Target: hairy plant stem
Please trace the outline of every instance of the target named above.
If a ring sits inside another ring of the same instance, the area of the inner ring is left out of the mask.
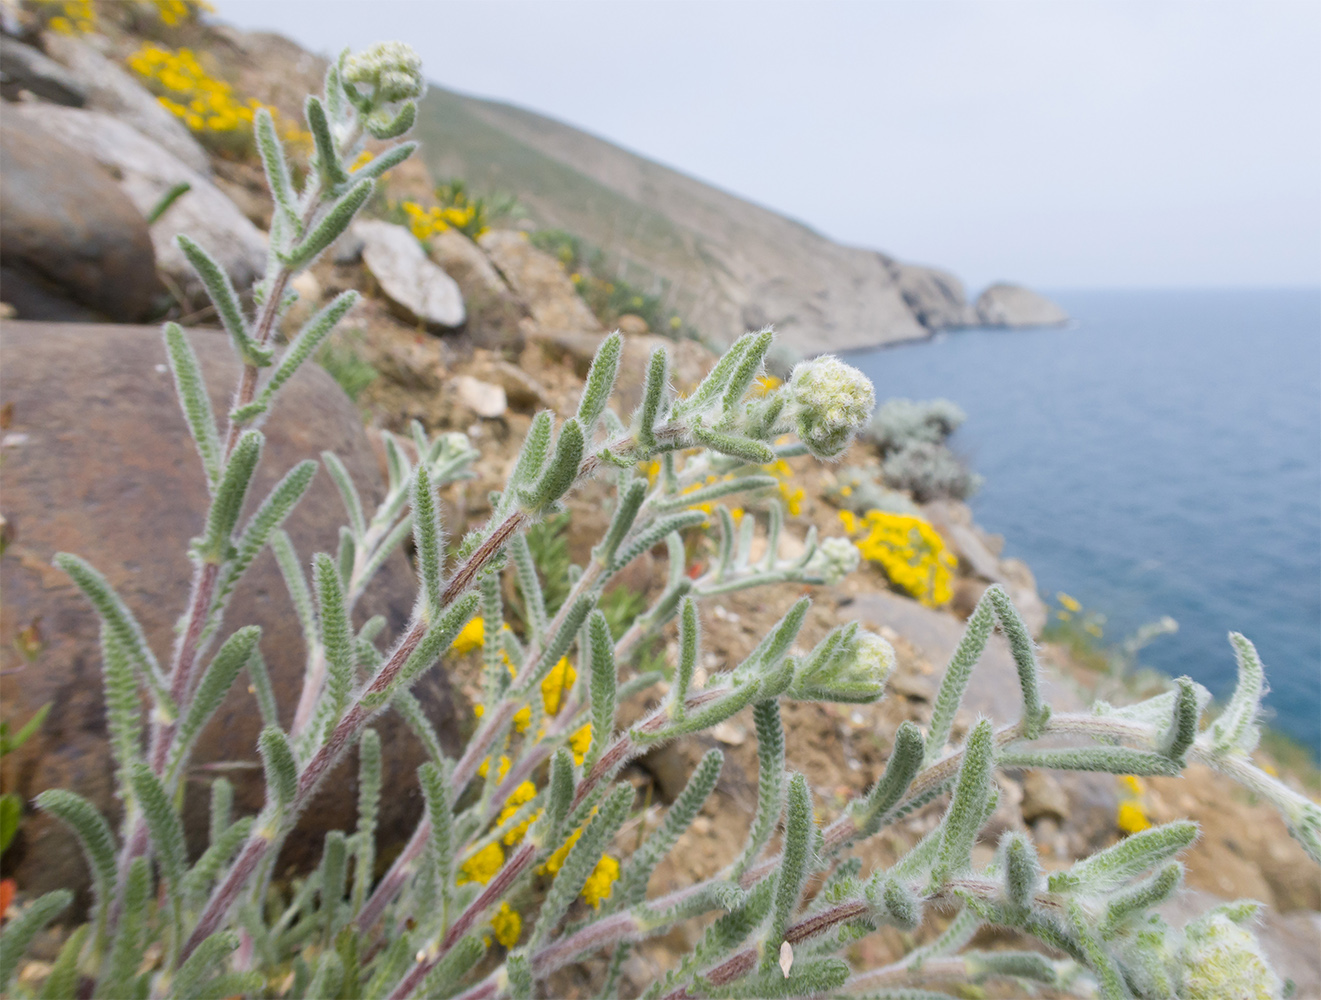
[[[279,815],[277,829],[272,833],[259,822],[240,855],[213,892],[182,952],[181,959],[185,960],[200,943],[216,929],[260,860],[288,834],[327,773],[357,739],[366,723],[385,706],[385,698],[410,656],[426,634],[427,622],[417,616],[391,653],[337,724],[329,737],[300,771],[294,798]],[[527,516],[516,511],[504,520],[452,576],[442,595],[442,607],[448,607],[472,585],[485,565],[494,557]],[[363,703],[378,701],[379,707],[369,708]]]

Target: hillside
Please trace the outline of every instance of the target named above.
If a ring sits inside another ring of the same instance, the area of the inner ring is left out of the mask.
[[[565,229],[608,251],[630,282],[667,294],[668,304],[715,342],[727,342],[745,330],[772,323],[788,345],[802,353],[859,348],[921,338],[940,328],[977,325],[980,311],[967,303],[957,277],[929,268],[902,264],[879,252],[839,245],[799,223],[550,118],[506,104],[469,97],[433,86],[420,109],[418,130],[426,163],[434,178],[462,177],[478,191],[514,193],[539,226]],[[1014,316],[998,316],[994,325],[1020,325]]]

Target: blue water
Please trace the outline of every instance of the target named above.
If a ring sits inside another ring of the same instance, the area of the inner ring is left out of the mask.
[[[1166,614],[1179,621],[1179,633],[1155,640],[1140,656],[1142,663],[1173,675],[1188,674],[1224,698],[1232,689],[1236,667],[1225,633],[1239,630],[1255,643],[1267,668],[1272,723],[1317,750],[1321,747],[1321,292],[1317,290],[1062,292],[1053,296],[1077,321],[1066,330],[953,332],[927,342],[855,354],[850,360],[876,381],[878,397],[951,398],[967,411],[968,421],[950,442],[987,481],[970,503],[981,526],[1006,536],[1005,552],[1029,563],[1047,600],[1063,590],[1108,617],[1106,639],[1118,640]]]

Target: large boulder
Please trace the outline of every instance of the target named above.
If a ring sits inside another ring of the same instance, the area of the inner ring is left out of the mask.
[[[100,52],[88,41],[77,36],[50,33],[46,41],[48,52],[64,66],[85,95],[88,109],[106,112],[135,129],[165,149],[191,169],[208,177],[211,169],[207,154],[180,119],[168,111],[156,97],[123,68]]]
[[[109,319],[126,323],[149,317],[157,295],[164,291],[157,278],[151,237],[144,216],[123,198],[115,182],[95,161],[27,124],[23,118],[6,116],[0,127],[0,169],[5,179],[0,188],[0,262],[4,298],[23,319]]]
[[[182,181],[191,185],[188,193],[176,200],[150,228],[158,267],[190,295],[201,291],[200,285],[173,238],[180,233],[187,233],[214,256],[240,290],[248,287],[264,274],[266,259],[265,237],[211,181],[128,124],[102,112],[48,105],[21,104],[10,107],[7,113],[93,158],[114,173],[124,194],[140,213],[148,214],[171,188]]]
[[[0,35],[0,94],[7,100],[19,100],[24,92],[54,103],[78,107],[85,105],[88,96],[85,88],[63,67],[39,50],[6,35]]]
[[[467,314],[466,330],[475,345],[494,350],[520,351],[525,338],[519,324],[529,313],[479,246],[460,231],[452,228],[428,238],[431,260],[443,269],[459,285]]]
[[[976,305],[977,321],[979,325],[991,327],[1012,327],[1058,326],[1066,324],[1070,317],[1059,306],[1037,293],[1021,286],[1008,283],[997,283],[987,288],[978,298]]]
[[[454,331],[464,326],[466,315],[462,293],[456,281],[428,259],[417,240],[404,227],[379,220],[366,219],[354,223],[352,233],[363,241],[362,260],[396,313],[410,323],[417,323],[437,332]]]
[[[101,571],[142,623],[149,644],[163,661],[169,656],[190,583],[189,541],[202,531],[207,498],[205,481],[176,401],[159,330],[147,327],[8,323],[3,326],[5,353],[0,395],[12,420],[6,433],[4,513],[13,535],[0,563],[5,599],[0,619],[0,717],[14,725],[48,702],[54,706],[37,735],[0,765],[4,788],[28,800],[47,787],[78,790],[117,823],[121,811],[112,784],[113,761],[108,753],[96,616],[82,594],[51,562],[59,550],[80,554]],[[258,502],[291,465],[328,449],[340,455],[371,508],[383,495],[378,463],[354,406],[325,372],[309,364],[289,384],[264,428],[267,440],[253,489]],[[242,677],[203,735],[186,784],[185,819],[194,851],[204,835],[210,779],[222,773],[235,783],[237,810],[252,814],[263,804],[262,773],[255,744],[261,723],[254,699]],[[301,686],[306,651],[297,618],[274,559],[264,551],[240,585],[225,618],[222,635],[253,622],[263,628],[261,644],[285,727],[290,724]],[[74,840],[52,818],[29,812],[5,858],[6,874],[34,893],[69,884],[86,884],[85,868]],[[426,755],[397,715],[387,711],[375,723],[382,737],[385,788],[380,825],[383,856],[409,834],[422,806],[414,773]],[[356,822],[356,763],[352,756],[333,773],[291,840],[276,873],[315,862],[328,829],[351,830]],[[318,550],[334,551],[345,514],[330,477],[322,470],[286,525],[304,566]],[[415,580],[406,559],[396,552],[356,610],[356,624],[377,613],[387,617],[386,637],[400,633],[414,604]],[[237,371],[227,336],[213,331],[191,332],[217,413],[226,411]],[[443,670],[431,670],[414,688],[449,752],[457,752],[460,723]],[[14,640],[22,632],[44,644],[31,663],[18,656]]]
[[[520,233],[509,230],[491,230],[479,238],[478,243],[528,309],[535,323],[544,330],[573,333],[604,333],[603,327],[579,295],[560,262],[554,257],[536,248]]]

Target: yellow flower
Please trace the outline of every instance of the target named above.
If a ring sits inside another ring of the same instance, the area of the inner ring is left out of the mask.
[[[582,834],[581,827],[572,832],[561,847],[554,852],[540,868],[542,874],[556,874],[563,865],[571,848],[575,844]]]
[[[592,731],[591,723],[587,723],[572,734],[569,739],[569,746],[573,755],[575,765],[581,766],[591,745]]]
[[[509,907],[507,902],[502,901],[501,905],[491,921],[491,925],[494,931],[496,942],[507,948],[511,948],[517,943],[521,933],[522,924],[520,915]]]
[[[549,716],[555,716],[561,707],[565,690],[572,686],[578,675],[566,656],[562,657],[541,682],[541,689],[546,711]]]
[[[1119,779],[1121,785],[1134,797],[1142,795],[1145,789],[1143,783],[1137,776],[1131,775],[1122,775]]]
[[[502,754],[499,758],[497,769],[497,779],[502,780],[508,772],[511,763],[509,758]],[[479,766],[477,772],[480,777],[484,777],[488,774],[490,758],[486,758]]]
[[[521,733],[525,732],[529,727],[531,723],[531,710],[529,706],[525,706],[516,712],[513,718],[513,725],[516,732]]]
[[[460,655],[464,654],[484,644],[484,619],[479,616],[470,620],[456,637],[451,646],[451,650]]]
[[[768,395],[782,384],[782,380],[769,374],[758,377],[755,381],[753,387],[753,395],[756,397],[763,397]]]
[[[524,781],[510,795],[496,822],[497,827],[502,825],[514,816],[522,805],[533,799],[537,792],[536,787],[531,781]],[[520,843],[530,825],[540,814],[539,809],[504,834],[503,841],[506,846],[514,846]]]
[[[1146,815],[1140,803],[1133,800],[1126,800],[1119,805],[1117,820],[1120,830],[1127,834],[1133,834],[1149,828],[1153,825]]]
[[[1066,593],[1058,592],[1056,596],[1060,604],[1071,613],[1078,613],[1082,607],[1079,601]]]
[[[591,875],[587,879],[582,892],[582,898],[595,909],[599,909],[602,901],[609,898],[612,892],[614,882],[618,879],[620,870],[619,862],[609,855],[604,855],[597,864]]]
[[[492,843],[483,848],[463,862],[455,884],[464,884],[470,882],[485,884],[503,867],[504,857],[503,850],[498,843]]]

